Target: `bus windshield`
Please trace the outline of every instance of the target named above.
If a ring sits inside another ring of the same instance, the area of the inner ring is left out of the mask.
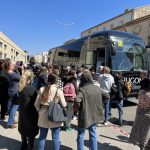
[[[142,43],[142,42],[129,39],[126,39],[121,42],[124,44],[122,44],[116,48],[116,54],[115,56],[111,56],[111,58],[112,70],[129,71],[141,71],[146,69],[147,62],[146,61],[146,49],[144,47],[144,43]]]

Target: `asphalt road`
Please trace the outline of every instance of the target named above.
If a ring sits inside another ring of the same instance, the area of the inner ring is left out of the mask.
[[[130,133],[133,123],[135,117],[136,109],[136,103],[132,102],[125,102],[124,111],[124,126],[120,127],[116,125],[112,124],[112,122],[116,120],[118,117],[118,113],[117,109],[113,108],[112,111],[112,118],[111,118],[108,126],[101,125],[97,127],[98,148],[98,150],[139,150],[139,148],[129,143],[128,142],[128,137]],[[7,118],[6,121],[0,121],[0,150],[19,150],[21,144],[21,140],[20,135],[17,130],[17,128],[15,129],[6,129],[6,124]],[[61,131],[61,150],[75,150],[77,149],[76,144],[77,130],[76,132],[77,125],[76,127],[77,121],[73,119],[72,123],[74,130],[69,132]],[[51,133],[49,130],[49,133],[47,137],[46,145],[45,146],[45,150],[51,149]],[[85,138],[85,150],[89,150],[88,131],[86,131]],[[37,150],[37,145],[38,135],[36,138],[35,145],[34,149]],[[16,118],[17,120],[17,115]]]

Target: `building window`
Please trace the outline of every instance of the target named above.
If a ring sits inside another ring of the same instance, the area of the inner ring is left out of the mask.
[[[13,61],[13,56],[11,56],[11,61]]]
[[[91,29],[90,30],[89,28],[88,33],[91,33]]]
[[[0,42],[0,48],[2,48],[2,42]]]
[[[4,54],[4,59],[8,58],[7,57],[7,54]]]
[[[13,49],[11,49],[11,53],[13,53]]]
[[[59,51],[58,56],[62,56],[65,57],[66,53],[62,52],[60,52]]]
[[[16,52],[16,56],[20,55],[18,54],[20,53]]]
[[[0,59],[2,59],[2,53],[0,53]]]
[[[4,50],[8,49],[7,48],[7,45],[4,45]]]
[[[119,22],[119,25],[123,25],[124,23],[123,19],[122,21],[121,19]]]
[[[104,28],[103,26],[103,30],[106,30],[105,26]]]
[[[51,55],[52,53],[52,51],[49,51],[48,55]]]

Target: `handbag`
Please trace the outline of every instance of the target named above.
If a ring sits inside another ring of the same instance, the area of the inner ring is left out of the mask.
[[[54,99],[53,101],[49,102],[48,111],[48,120],[51,121],[58,122],[62,122],[66,121],[66,116],[63,108],[60,104],[55,102],[55,99],[57,94],[58,88],[57,89],[57,90],[55,94]]]

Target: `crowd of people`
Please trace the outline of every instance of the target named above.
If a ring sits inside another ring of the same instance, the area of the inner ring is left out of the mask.
[[[53,150],[59,150],[61,144],[60,137],[60,133],[62,126],[67,131],[72,131],[71,122],[73,118],[78,118],[78,125],[77,146],[78,150],[84,150],[84,139],[85,129],[88,129],[89,133],[89,150],[98,150],[97,143],[96,127],[100,124],[108,125],[111,114],[111,104],[115,103],[118,110],[118,120],[113,123],[122,126],[123,124],[123,103],[125,96],[125,91],[126,87],[121,72],[111,75],[111,70],[106,66],[100,66],[98,74],[96,73],[95,66],[89,69],[84,64],[78,69],[74,66],[59,66],[55,65],[45,66],[36,69],[34,68],[27,69],[21,64],[17,66],[7,58],[5,61],[0,61],[0,99],[1,109],[0,120],[4,121],[7,114],[8,115],[7,128],[13,129],[17,127],[22,139],[21,150],[33,150],[35,137],[39,134],[38,141],[38,150],[44,150],[46,138],[47,138],[48,130],[51,129]],[[139,146],[141,150],[150,150],[150,78],[141,74],[142,81],[141,82],[141,89],[138,96],[139,102],[134,123],[129,140],[132,143]],[[50,121],[48,118],[48,108],[51,101],[55,101],[55,103],[59,103],[64,110],[66,116],[66,120],[61,122]],[[17,111],[19,112],[18,121],[14,119]]]

